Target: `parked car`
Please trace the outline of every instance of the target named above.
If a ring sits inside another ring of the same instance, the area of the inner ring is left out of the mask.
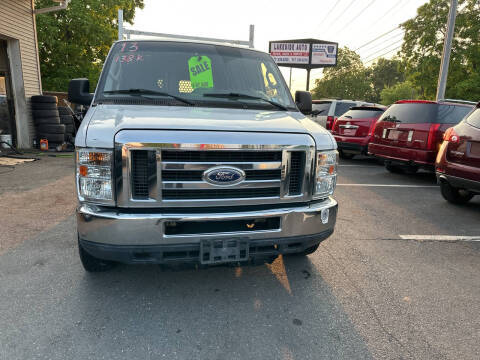
[[[480,195],[480,102],[474,111],[460,123],[454,127],[448,129],[445,133],[444,140],[437,157],[435,166],[437,178],[440,185],[442,195],[448,201],[457,204],[462,204],[467,202],[472,199],[474,195]]]
[[[385,166],[388,171],[398,173],[415,173],[420,167],[433,172],[436,157],[443,140],[443,135],[446,129],[459,123],[473,108],[473,103],[468,104],[454,101],[443,101],[439,102],[420,100],[401,100],[390,106],[379,119],[376,124],[373,137],[369,145],[368,153],[385,161]]]
[[[346,159],[352,158],[356,155],[363,154],[367,154],[368,150],[368,145],[373,134],[376,122],[386,109],[387,107],[380,105],[353,106],[344,114],[339,117],[334,123],[332,131],[338,146],[340,157]]]
[[[312,115],[311,119],[327,129],[327,130],[331,130],[334,122],[337,118],[349,110],[351,107],[365,105],[370,104],[362,101],[351,100],[335,99],[323,99],[319,100],[312,100]]]
[[[272,258],[280,254],[311,254],[334,232],[338,204],[332,196],[335,189],[338,155],[336,143],[332,135],[322,127],[304,116],[313,110],[310,92],[297,92],[294,102],[279,69],[269,54],[247,48],[198,42],[134,40],[116,42],[107,57],[95,94],[88,94],[88,79],[73,79],[69,86],[69,101],[78,104],[91,105],[76,135],[77,230],[80,258],[85,269],[90,272],[107,270],[116,263],[157,263],[190,262],[205,264],[235,263]]]

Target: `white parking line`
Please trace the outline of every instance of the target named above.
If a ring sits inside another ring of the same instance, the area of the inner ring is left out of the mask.
[[[407,240],[424,241],[447,241],[445,242],[452,241],[452,242],[459,241],[468,241],[466,242],[475,241],[480,241],[480,236],[462,236],[440,235],[399,235],[401,239]]]
[[[436,185],[411,185],[391,184],[337,184],[337,186],[344,186],[365,187],[384,187],[403,188],[438,188],[438,186]]]

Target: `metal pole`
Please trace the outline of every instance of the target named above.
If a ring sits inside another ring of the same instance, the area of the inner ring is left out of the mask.
[[[306,91],[309,91],[310,77],[310,69],[307,69],[307,80],[306,87]]]
[[[118,11],[118,40],[123,40],[123,11],[124,10],[120,9]]]
[[[289,89],[291,90],[292,75],[292,68],[290,67],[289,82]]]
[[[254,48],[254,25],[252,24],[250,25],[249,34],[249,48]]]
[[[451,0],[447,25],[446,37],[445,37],[441,64],[437,87],[437,93],[436,97],[437,101],[445,98],[445,94],[448,72],[450,57],[455,25],[456,14],[458,1],[456,0]]]

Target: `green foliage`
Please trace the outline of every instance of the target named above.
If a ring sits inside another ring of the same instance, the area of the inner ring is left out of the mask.
[[[381,92],[381,103],[385,105],[389,105],[399,100],[406,99],[417,99],[417,91],[414,87],[412,83],[408,81],[404,81],[406,82],[401,82],[394,85],[385,87]]]
[[[418,8],[416,17],[401,24],[405,31],[404,41],[401,52],[402,60],[406,70],[408,80],[419,89],[421,98],[428,99],[434,99],[436,95],[437,84],[449,7],[450,0],[430,0],[428,3]],[[458,14],[456,19],[455,32],[450,61],[449,74],[447,82],[446,97],[476,101],[480,100],[480,3],[476,0],[459,0]]]
[[[326,68],[321,79],[316,80],[316,85],[312,92],[313,98],[320,98],[327,97],[351,99],[364,99],[366,95],[370,93],[371,89],[366,70],[358,54],[346,47],[338,49],[337,67]]]
[[[113,42],[118,38],[117,23],[117,12],[121,7],[124,11],[124,21],[133,23],[136,8],[144,8],[143,0],[72,0],[67,9],[56,12],[36,15],[38,44],[43,87],[43,91],[67,91],[70,78],[85,77],[89,79],[91,84],[91,91],[96,86],[103,63]],[[35,7],[40,8],[58,5],[51,0],[35,0]]]
[[[372,92],[371,97],[366,100],[377,103],[381,101],[381,94],[383,89],[391,87],[400,82],[405,81],[405,74],[400,70],[401,66],[401,61],[397,59],[390,59],[380,58],[377,62],[373,64],[368,70],[371,84],[372,88]]]

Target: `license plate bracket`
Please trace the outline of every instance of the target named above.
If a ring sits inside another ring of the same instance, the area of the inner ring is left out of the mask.
[[[218,264],[223,263],[244,261],[249,258],[249,241],[246,239],[202,239],[200,242],[200,260],[201,264]]]

